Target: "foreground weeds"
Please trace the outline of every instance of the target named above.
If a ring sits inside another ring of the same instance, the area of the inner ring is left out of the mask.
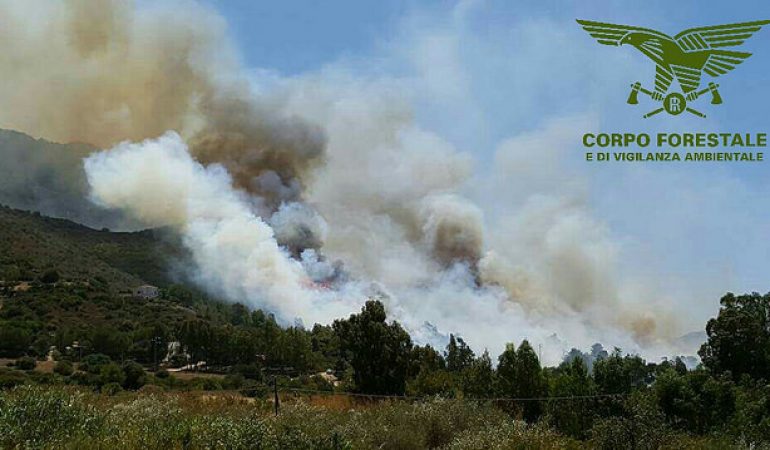
[[[298,449],[319,450],[365,449],[416,449],[435,448],[451,450],[482,449],[569,449],[606,448],[607,443],[600,440],[581,442],[566,438],[543,426],[531,426],[512,418],[493,406],[466,401],[441,399],[412,403],[400,402],[359,405],[346,410],[311,405],[297,398],[284,403],[279,416],[273,416],[270,402],[229,396],[184,395],[160,393],[142,394],[126,393],[110,397],[64,388],[23,386],[11,391],[0,392],[0,448],[91,449]],[[681,436],[671,436],[666,440],[678,448],[739,448],[723,441],[696,440]],[[650,448],[639,442],[638,448]]]

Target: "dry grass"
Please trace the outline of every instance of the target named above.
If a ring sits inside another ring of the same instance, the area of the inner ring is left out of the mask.
[[[46,373],[52,373],[54,367],[56,363],[55,361],[49,361],[38,361],[36,366],[35,371]],[[0,367],[7,367],[11,366],[15,363],[16,359],[0,358]]]
[[[225,375],[221,374],[212,373],[197,371],[169,371],[169,373],[179,380],[185,380],[185,381],[197,379],[202,379],[206,378],[219,380],[224,379]]]

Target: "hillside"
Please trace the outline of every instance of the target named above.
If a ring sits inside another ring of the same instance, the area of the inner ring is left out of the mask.
[[[16,359],[27,354],[44,360],[53,348],[68,359],[79,361],[89,355],[105,355],[115,361],[132,360],[148,366],[165,356],[168,342],[179,340],[190,350],[194,362],[203,359],[216,366],[267,364],[278,367],[290,367],[303,373],[332,367],[338,350],[327,351],[324,343],[311,348],[311,332],[303,329],[282,329],[271,315],[260,311],[251,311],[242,305],[225,303],[204,294],[183,279],[176,280],[172,274],[183,266],[180,262],[186,255],[172,233],[161,230],[134,232],[98,231],[67,220],[45,217],[37,214],[0,206],[0,358]],[[144,298],[132,295],[131,289],[148,282],[161,287],[158,298]],[[23,381],[0,367],[0,388]],[[313,329],[330,343],[329,328]],[[75,383],[92,385],[97,381],[92,377],[86,380],[69,380]]]
[[[48,216],[64,218],[96,228],[109,227],[115,229],[127,229],[136,228],[136,224],[126,219],[120,211],[106,210],[95,205],[87,199],[88,187],[82,161],[84,157],[96,150],[94,147],[83,144],[58,144],[41,139],[37,139],[20,132],[0,129],[0,204],[23,210],[32,210]]]
[[[39,278],[46,270],[56,270],[63,279],[69,281],[88,281],[96,278],[108,284],[111,288],[123,291],[144,283],[164,286],[170,283],[169,271],[183,254],[172,235],[161,230],[150,230],[138,232],[111,232],[107,230],[98,231],[63,219],[56,219],[3,206],[0,210],[0,279],[7,281],[29,281]]]
[[[149,337],[175,329],[185,320],[193,318],[201,311],[208,311],[213,320],[220,320],[212,309],[227,307],[220,303],[212,302],[194,289],[172,284],[171,272],[184,254],[172,235],[162,230],[150,230],[138,232],[115,232],[95,230],[73,222],[0,206],[0,357],[15,357],[25,353],[44,358],[51,346],[63,349],[78,341],[86,348],[85,352],[101,352],[116,358],[130,357],[147,361],[151,354]],[[164,288],[160,298],[145,300],[128,294],[133,288],[147,283]]]

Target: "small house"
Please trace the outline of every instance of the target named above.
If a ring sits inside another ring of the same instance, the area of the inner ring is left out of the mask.
[[[146,299],[153,299],[159,297],[159,288],[155,286],[149,285],[143,285],[134,289],[134,296],[139,297]]]

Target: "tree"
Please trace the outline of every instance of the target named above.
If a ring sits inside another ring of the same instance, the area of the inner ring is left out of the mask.
[[[444,369],[433,371],[428,369],[424,369],[419,372],[415,378],[409,381],[409,394],[417,396],[434,396],[439,395],[446,398],[453,398],[456,394],[456,378],[453,374]]]
[[[209,329],[209,335],[207,340],[201,344],[201,348],[205,350],[205,359],[208,366],[219,365],[227,365],[231,364],[235,361],[240,350],[234,338],[235,330],[233,326],[229,324],[221,326],[211,326]],[[200,357],[204,357],[202,351]],[[194,358],[194,362],[199,360]]]
[[[312,352],[312,346],[310,336],[302,329],[295,327],[290,327],[281,333],[278,343],[278,347],[280,351],[280,361],[283,365],[291,367],[300,372],[305,372],[310,369],[313,361]]]
[[[620,351],[617,347],[611,356],[597,360],[593,366],[593,373],[594,379],[600,392],[608,394],[615,394],[628,393],[634,388],[644,385],[648,378],[649,370],[641,357],[627,355],[623,358]]]
[[[463,393],[469,396],[478,398],[491,397],[494,395],[496,383],[495,380],[495,374],[488,351],[485,350],[483,354],[472,362],[470,366],[464,369],[462,373],[462,387]]]
[[[498,356],[497,378],[500,394],[505,397],[517,397],[516,382],[516,371],[517,367],[516,350],[514,343],[508,343],[503,353]]]
[[[566,408],[564,402],[553,402],[548,405],[548,414],[551,421],[558,430],[573,437],[581,439],[586,438],[593,424],[593,415],[588,409],[591,405],[579,398],[568,402]],[[595,390],[592,380],[589,376],[586,365],[582,358],[575,358],[571,362],[562,364],[553,375],[551,381],[551,397],[582,397],[594,394]]]
[[[95,329],[91,335],[91,339],[93,350],[97,353],[101,353],[109,356],[115,360],[122,359],[125,353],[128,349],[130,345],[130,340],[127,335],[104,325]]]
[[[706,328],[708,339],[699,352],[703,363],[713,374],[727,374],[737,381],[745,374],[755,379],[767,378],[770,373],[770,293],[763,296],[757,293],[738,296],[728,292],[720,301],[721,307],[717,317],[708,321]]]
[[[591,438],[592,448],[603,449],[656,449],[663,448],[666,443],[670,444],[674,436],[668,426],[663,415],[655,402],[654,396],[648,394],[644,391],[636,391],[621,403],[621,413],[597,420],[591,431]]]
[[[547,392],[547,387],[539,360],[535,352],[527,340],[523,340],[516,352],[516,367],[514,381],[517,397],[526,398],[533,398],[544,397]],[[542,412],[542,406],[540,401],[527,401],[523,403],[523,418],[529,422],[537,421]]]
[[[180,327],[178,335],[180,342],[185,348],[191,359],[192,364],[204,359],[208,349],[211,346],[213,333],[210,324],[206,321],[198,319],[184,321]]]
[[[251,322],[252,326],[256,332],[256,338],[259,345],[257,350],[260,355],[265,355],[270,362],[276,359],[277,343],[282,330],[272,314],[266,314],[261,310],[256,310],[252,313]]]
[[[441,396],[452,397],[455,393],[455,376],[446,370],[446,364],[443,355],[429,345],[424,346],[416,346],[412,349],[410,374],[413,378],[409,383],[409,391],[410,395],[424,396],[443,395]]]
[[[230,321],[232,325],[244,325],[248,323],[250,318],[250,314],[247,307],[240,303],[234,303],[231,306],[230,316],[231,315]]]
[[[133,342],[129,348],[128,352],[131,358],[139,362],[156,364],[161,359],[165,357],[170,339],[170,334],[166,325],[161,322],[157,322],[150,325],[146,325],[134,331],[131,339]]]
[[[0,323],[0,356],[7,357],[17,357],[26,353],[31,343],[32,338],[30,332],[25,329],[19,327],[11,326],[5,323]]]
[[[353,314],[346,320],[336,320],[332,327],[339,338],[341,349],[346,353],[353,370],[353,377],[356,389],[361,392],[376,394],[404,394],[409,366],[409,359],[412,349],[411,339],[406,331],[396,322],[386,323],[386,314],[382,302],[371,300],[366,302],[360,314]]]
[[[311,340],[312,352],[317,356],[318,360],[316,364],[326,369],[333,368],[340,358],[339,345],[339,341],[332,328],[333,327],[317,324],[315,324],[311,332]]]
[[[446,369],[446,363],[442,355],[432,347],[429,344],[424,346],[414,346],[410,358],[412,365],[410,370],[410,374],[416,374],[422,371],[436,371]]]
[[[461,337],[456,337],[452,334],[450,334],[450,339],[446,349],[445,356],[448,370],[454,372],[461,372],[465,369],[471,366],[475,358],[474,353]]]
[[[735,401],[734,384],[728,378],[722,379],[716,379],[702,369],[683,374],[670,367],[661,373],[655,381],[654,388],[659,407],[671,424],[681,429],[698,433],[703,433],[715,430],[728,421],[735,411]]]

